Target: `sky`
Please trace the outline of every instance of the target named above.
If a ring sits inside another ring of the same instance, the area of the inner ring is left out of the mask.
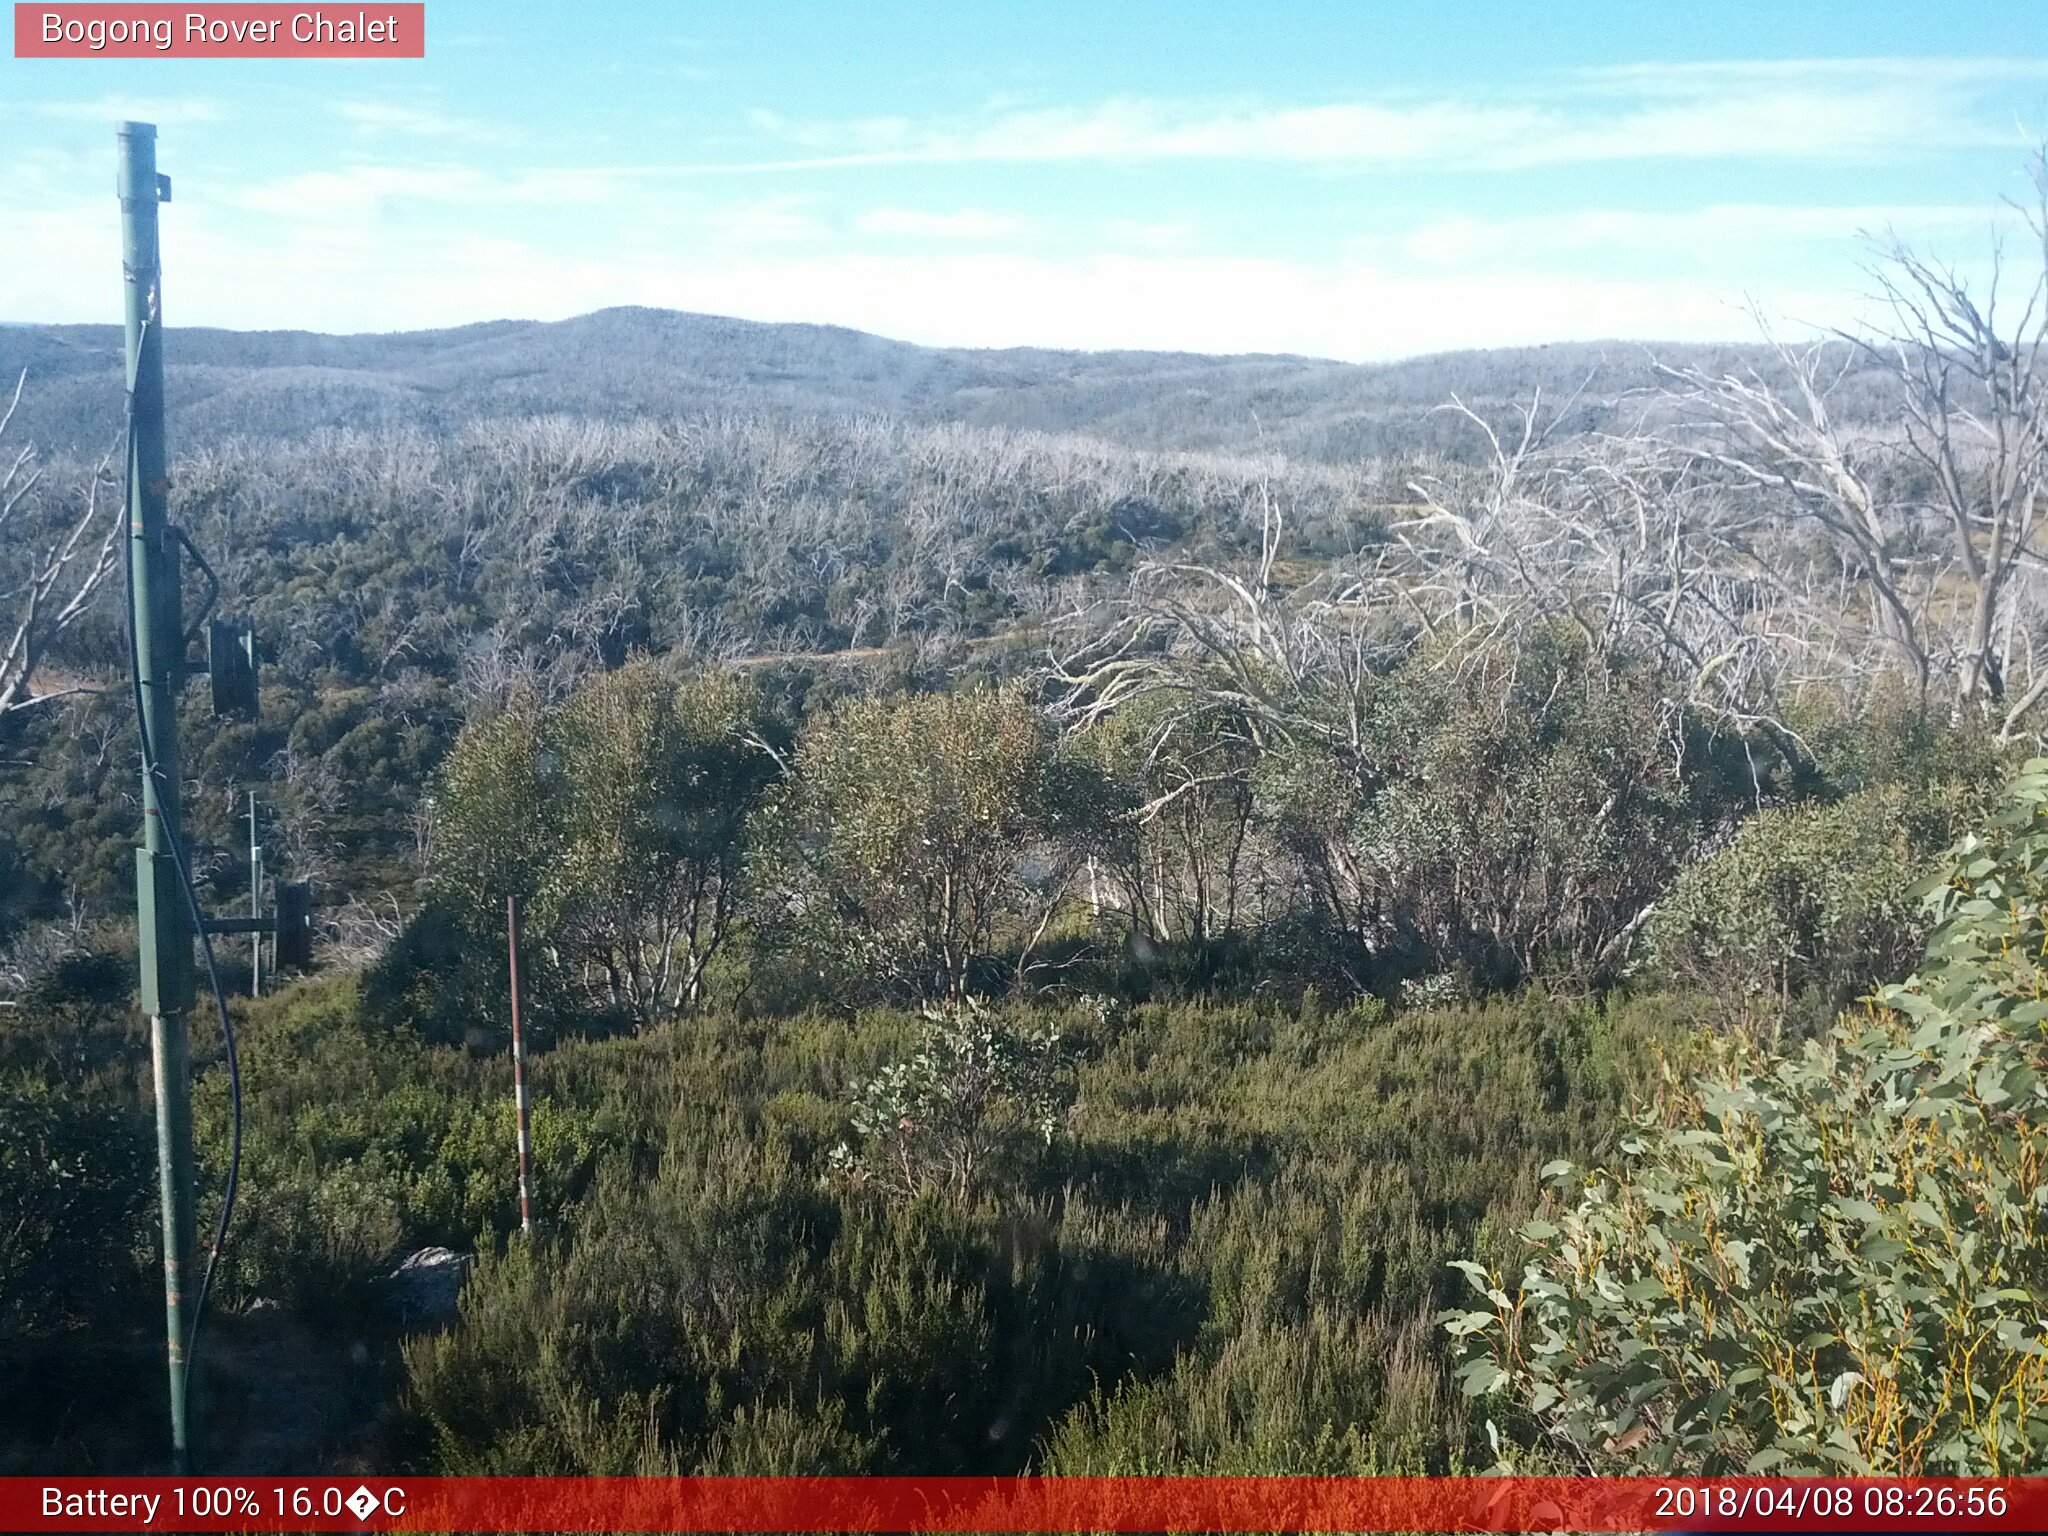
[[[999,3],[995,0],[603,0],[429,0],[423,61],[0,60],[0,321],[117,321],[121,308],[113,124],[154,120],[176,200],[162,212],[170,323],[347,331],[420,329],[502,318],[557,319],[620,303],[843,325],[929,344],[1281,352],[1368,361],[1457,348],[1593,339],[1732,340],[1858,324],[1868,313],[1873,239],[1900,238],[1981,281],[1997,241],[2023,266],[2028,153],[2048,134],[2048,5],[1919,0],[1756,5],[1565,3]]]

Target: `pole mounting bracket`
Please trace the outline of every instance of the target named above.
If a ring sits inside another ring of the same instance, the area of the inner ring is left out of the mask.
[[[203,920],[204,930],[210,934],[232,935],[255,934],[275,936],[277,946],[277,963],[280,968],[306,969],[311,966],[312,910],[311,885],[304,883],[280,883],[277,887],[276,908],[271,914],[258,916],[208,917]]]

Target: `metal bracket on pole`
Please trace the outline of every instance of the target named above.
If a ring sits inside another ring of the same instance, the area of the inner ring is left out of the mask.
[[[189,943],[184,891],[172,856],[141,847],[135,849],[137,866],[139,972],[139,1005],[145,1015],[182,1015],[190,1009],[197,993],[190,960],[179,961]],[[166,933],[176,932],[168,941],[172,948],[166,948]]]
[[[255,720],[259,711],[257,667],[253,627],[245,620],[213,619],[208,622],[208,643],[205,667],[210,679],[213,712],[217,717]]]
[[[280,883],[276,888],[276,907],[273,914],[242,917],[211,917],[204,919],[203,926],[208,934],[229,935],[252,934],[272,936],[276,939],[276,962],[279,969],[305,969],[311,966],[312,902],[310,885],[303,883]]]

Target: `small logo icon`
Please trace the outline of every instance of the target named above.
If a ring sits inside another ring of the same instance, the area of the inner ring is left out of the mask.
[[[379,1499],[365,1486],[359,1486],[346,1500],[347,1505],[359,1520],[366,1520],[371,1513],[379,1507]]]

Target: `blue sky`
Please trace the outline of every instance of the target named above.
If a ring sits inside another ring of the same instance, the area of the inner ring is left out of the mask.
[[[0,60],[0,320],[107,320],[119,315],[111,127],[124,115],[156,120],[178,199],[164,214],[168,312],[173,323],[350,330],[406,329],[504,317],[557,318],[620,302],[849,325],[927,343],[1286,351],[1366,360],[1457,347],[1603,337],[1714,339],[1754,335],[1753,303],[1785,331],[1853,322],[1865,292],[1863,231],[1891,231],[1975,271],[1990,251],[2002,199],[2024,193],[2027,148],[2048,133],[2048,7],[2024,4],[1543,5],[891,3],[534,3],[530,0],[428,0],[427,58],[391,61]]]

